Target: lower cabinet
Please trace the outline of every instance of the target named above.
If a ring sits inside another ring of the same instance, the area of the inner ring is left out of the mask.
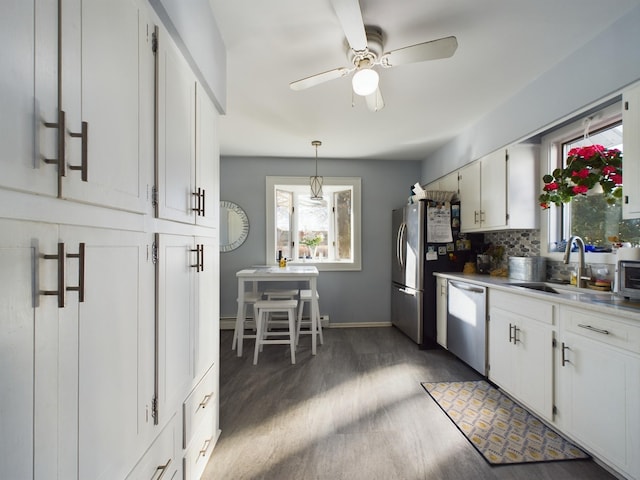
[[[180,438],[179,423],[175,415],[164,428],[160,434],[151,445],[142,458],[126,478],[126,480],[147,480],[151,479],[156,480],[164,479],[171,480],[179,480],[180,476],[181,463],[177,454],[180,450]]]
[[[640,442],[640,325],[634,325],[576,308],[561,307],[561,333],[558,351],[558,393],[557,397],[558,421],[562,429],[591,452],[621,472],[633,478],[640,478],[640,457],[638,453]]]
[[[553,344],[554,304],[500,291],[489,291],[489,379],[519,400],[532,410],[546,419],[551,420],[553,416]]]

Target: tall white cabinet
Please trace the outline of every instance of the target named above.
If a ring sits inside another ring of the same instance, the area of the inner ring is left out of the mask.
[[[9,1],[0,20],[0,39],[9,46],[0,65],[2,84],[0,207],[0,408],[0,469],[2,478],[115,480],[129,478],[199,479],[218,438],[219,279],[218,203],[219,161],[216,108],[146,0],[44,0],[36,2]],[[170,67],[160,54],[162,44],[172,53]],[[169,204],[177,214],[166,214],[159,201]]]

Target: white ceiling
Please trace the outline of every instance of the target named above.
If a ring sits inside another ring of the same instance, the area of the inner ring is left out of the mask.
[[[340,78],[303,91],[293,91],[288,87],[291,81],[342,66],[348,66],[343,32],[329,0],[209,0],[227,49],[228,87],[227,112],[221,119],[221,155],[227,156],[274,157],[308,157],[316,155],[311,140],[322,140],[318,156],[326,158],[346,158],[422,160],[596,35],[638,4],[637,0],[359,0],[365,24],[379,26],[385,35],[384,52],[451,35],[457,36],[459,47],[452,58],[399,66],[380,71],[380,86],[386,108],[376,113],[368,111],[362,97],[355,97],[352,107],[351,76]]]

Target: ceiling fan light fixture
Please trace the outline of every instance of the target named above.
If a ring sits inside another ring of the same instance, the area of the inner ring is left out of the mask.
[[[322,189],[323,183],[323,177],[318,175],[317,160],[318,162],[318,147],[322,145],[322,141],[315,140],[310,143],[315,147],[315,176],[310,176],[310,196],[312,200],[323,200],[323,193]]]
[[[357,71],[352,78],[352,85],[354,93],[361,96],[367,96],[375,92],[378,88],[379,76],[377,72],[370,68],[364,68]]]

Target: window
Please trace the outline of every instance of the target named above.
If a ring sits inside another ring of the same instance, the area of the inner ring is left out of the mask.
[[[615,238],[621,241],[637,243],[640,239],[640,220],[623,220],[621,200],[612,205],[608,204],[601,195],[586,194],[577,196],[570,202],[559,207],[552,206],[548,211],[549,217],[549,241],[548,252],[564,251],[566,240],[572,235],[579,235],[587,245],[608,249]],[[607,148],[616,148],[623,151],[622,136],[621,105],[618,103],[589,116],[591,120],[581,119],[551,133],[543,138],[543,145],[548,153],[549,172],[557,167],[563,167],[568,152],[571,148],[593,144],[600,144]]]
[[[323,200],[310,199],[309,177],[266,177],[266,202],[267,208],[266,241],[267,263],[275,263],[279,251],[292,263],[312,263],[322,270],[361,270],[360,219],[360,197],[361,193],[360,178],[346,177],[324,177]]]

